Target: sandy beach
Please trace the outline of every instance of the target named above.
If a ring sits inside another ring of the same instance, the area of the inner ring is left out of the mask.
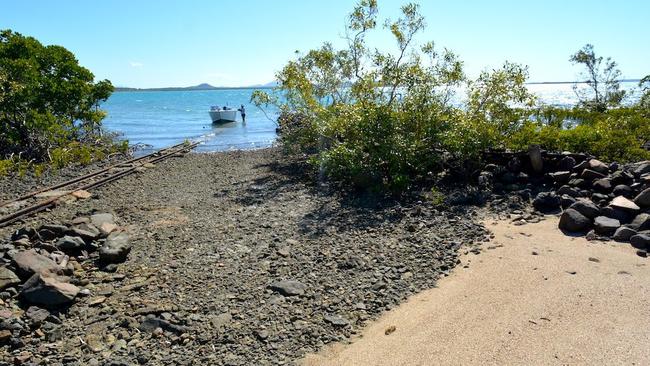
[[[484,245],[485,251],[477,256],[470,254],[462,256],[463,266],[457,266],[452,275],[439,281],[437,288],[420,293],[365,328],[362,334],[349,345],[336,344],[317,354],[307,356],[302,364],[307,366],[326,365],[481,365],[489,364],[551,365],[640,365],[650,363],[650,349],[647,344],[650,327],[649,291],[650,269],[646,258],[638,257],[630,246],[613,242],[589,242],[582,238],[567,237],[557,229],[557,218],[550,217],[538,224],[515,226],[503,221],[485,223],[496,236],[493,242]]]

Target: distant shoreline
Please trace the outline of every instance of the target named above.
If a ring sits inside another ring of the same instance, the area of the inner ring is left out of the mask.
[[[132,92],[163,91],[201,91],[224,90],[262,89],[271,89],[276,86],[270,85],[250,86],[232,87],[216,87],[204,84],[198,86],[180,87],[143,88],[119,87],[115,87],[114,92]],[[573,84],[586,84],[586,81],[549,81],[547,82],[527,82],[526,85],[550,85]],[[618,81],[624,83],[637,83],[642,79],[623,79]]]

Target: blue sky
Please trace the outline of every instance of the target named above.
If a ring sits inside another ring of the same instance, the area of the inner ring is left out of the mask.
[[[346,18],[355,1],[332,0],[324,1],[298,0],[211,0],[164,1],[142,0],[56,0],[0,0],[0,29],[9,29],[35,37],[44,43],[62,45],[76,54],[81,64],[91,69],[99,79],[107,78],[118,86],[146,87],[187,86],[205,82],[221,86],[239,86],[269,82],[286,61],[293,57],[296,50],[305,51],[319,46],[324,41],[331,40],[340,45]],[[496,67],[506,60],[529,65],[530,81],[557,81],[574,80],[579,70],[568,62],[569,56],[588,42],[594,44],[597,53],[615,58],[625,78],[638,78],[650,74],[650,28],[646,15],[650,14],[650,0],[607,1],[601,0],[548,0],[544,1],[476,0],[452,1],[427,0],[420,3],[429,26],[419,39],[423,41],[434,40],[438,47],[447,47],[459,54],[469,75],[476,76],[481,70]],[[395,17],[404,1],[379,0],[380,17]],[[373,47],[386,48],[394,46],[384,29],[372,37]]]

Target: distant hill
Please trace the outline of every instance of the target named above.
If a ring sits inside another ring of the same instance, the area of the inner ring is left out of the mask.
[[[198,85],[194,86],[184,87],[173,87],[151,88],[141,88],[119,87],[115,87],[115,92],[134,91],[194,91],[217,90],[229,90],[257,88],[261,89],[268,88],[272,88],[278,84],[275,82],[272,82],[264,84],[250,86],[234,87],[216,87],[211,85],[207,83],[202,83]]]

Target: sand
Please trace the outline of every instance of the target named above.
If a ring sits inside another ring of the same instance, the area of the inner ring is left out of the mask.
[[[537,224],[515,226],[507,222],[485,222],[495,235],[495,240],[484,246],[481,255],[468,254],[462,257],[467,267],[459,266],[450,276],[441,280],[437,288],[422,292],[367,326],[359,337],[347,345],[335,344],[314,355],[308,355],[301,363],[305,365],[398,365],[551,364],[555,365],[598,364],[650,365],[650,259],[638,257],[629,244],[590,242],[581,237],[564,236],[557,228],[557,218],[551,217]]]

